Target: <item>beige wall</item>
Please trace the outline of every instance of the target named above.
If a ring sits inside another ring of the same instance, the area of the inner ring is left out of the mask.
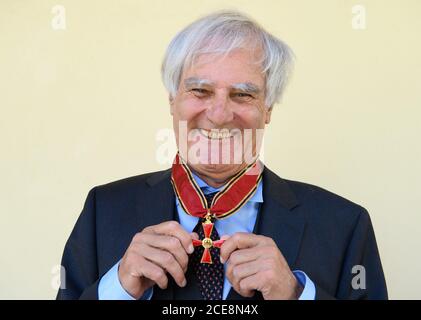
[[[284,177],[316,184],[340,194],[366,207],[371,214],[392,299],[419,298],[421,259],[420,255],[421,193],[420,103],[421,99],[421,46],[419,42],[421,1],[407,0],[231,1],[228,7],[225,0],[199,1],[152,1],[0,0],[0,178],[0,298],[54,298],[55,292],[51,285],[53,267],[59,263],[64,244],[79,214],[88,191],[91,187],[124,177],[165,168],[154,160],[159,143],[155,137],[158,130],[171,126],[166,93],[160,80],[160,63],[166,46],[176,31],[199,16],[215,9],[236,8],[250,14],[269,30],[289,43],[296,53],[297,61],[294,77],[281,104],[277,106],[267,133],[265,159],[268,166]],[[55,4],[65,5],[66,13],[66,30],[55,30],[51,27],[52,9]],[[352,6],[362,4],[366,9],[366,30],[352,29]]]

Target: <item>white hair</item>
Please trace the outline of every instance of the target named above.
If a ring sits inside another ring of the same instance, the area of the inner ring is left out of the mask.
[[[163,82],[171,97],[175,97],[177,93],[184,68],[191,66],[198,55],[206,53],[216,53],[225,55],[238,48],[255,49],[263,49],[261,60],[257,61],[261,66],[262,71],[265,75],[265,105],[270,108],[277,102],[279,102],[292,70],[294,57],[292,50],[284,42],[267,32],[253,20],[242,13],[234,11],[221,11],[206,16],[195,21],[182,30],[173,38],[168,47],[163,61],[161,70]]]

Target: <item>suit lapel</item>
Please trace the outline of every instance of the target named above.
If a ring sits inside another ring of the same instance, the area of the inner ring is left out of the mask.
[[[288,263],[289,267],[294,270],[295,263],[300,246],[301,240],[305,226],[305,220],[301,215],[295,214],[292,210],[299,205],[298,201],[286,181],[282,179],[265,167],[263,174],[263,202],[257,217],[255,227],[253,232],[262,235],[272,238],[275,242]],[[229,293],[226,299],[245,299],[232,288]],[[252,299],[262,299],[260,292]]]
[[[264,183],[263,194],[264,200],[256,229],[257,233],[271,238],[275,241],[291,269],[294,268],[305,226],[305,220],[303,216],[293,211],[299,204],[293,192],[286,181],[282,179],[266,168],[264,174]]]
[[[174,219],[175,202],[174,193],[170,181],[171,170],[165,170],[152,175],[147,181],[149,188],[143,189],[142,193],[138,198],[137,211],[140,217],[140,224],[142,229],[148,226],[154,225]],[[167,289],[161,290],[158,286],[154,286],[153,299],[160,300],[173,300],[174,291],[174,283],[172,278],[170,275],[167,280],[169,280]]]
[[[170,175],[170,170],[165,170],[152,175],[147,181],[149,188],[142,189],[142,194],[139,195],[137,205],[137,211],[140,217],[140,225],[144,228],[148,226],[158,224],[165,221],[173,219],[174,201],[175,203],[174,195],[169,177]]]
[[[156,225],[165,221],[174,220],[179,221],[175,206],[175,195],[170,181],[171,169],[151,175],[147,181],[148,187],[139,197],[137,211],[140,217],[140,224],[142,228],[152,225]],[[193,272],[187,272],[187,286],[183,288],[179,288],[171,276],[168,276],[168,286],[165,290],[161,290],[158,286],[154,286],[153,300],[160,300],[189,299],[201,299],[201,294],[199,289]]]

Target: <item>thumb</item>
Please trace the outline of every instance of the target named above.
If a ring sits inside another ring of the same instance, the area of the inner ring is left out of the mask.
[[[192,232],[191,234],[190,232],[190,235],[192,239],[199,240],[199,237],[197,233],[196,232]]]

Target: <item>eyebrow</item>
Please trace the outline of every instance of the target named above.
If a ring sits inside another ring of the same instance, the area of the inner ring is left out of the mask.
[[[205,85],[211,86],[215,84],[212,81],[195,77],[191,77],[184,80],[184,84],[186,87],[197,86],[207,86]]]
[[[232,88],[246,93],[259,94],[261,90],[260,89],[258,86],[252,83],[248,82],[244,83],[241,83],[235,84],[231,86]]]
[[[258,86],[250,82],[247,82],[243,83],[239,83],[233,84],[230,88],[241,91],[247,93],[258,94],[262,91],[261,90]],[[189,87],[196,86],[200,87],[207,86],[214,86],[214,82],[211,81],[211,80],[194,77],[191,77],[186,79],[185,78],[184,83],[185,87]]]

